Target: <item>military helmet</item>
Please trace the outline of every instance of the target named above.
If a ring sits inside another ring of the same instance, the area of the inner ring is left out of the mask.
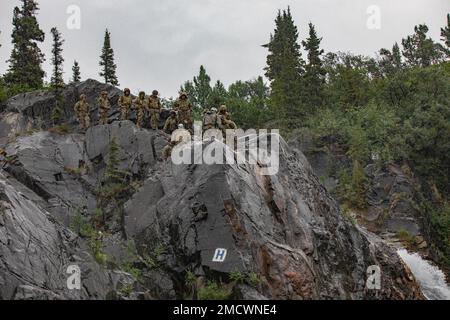
[[[213,107],[212,109],[211,107],[211,112],[215,112],[216,113],[218,111],[217,108]]]
[[[101,93],[101,95],[108,95],[108,92],[105,90],[104,89]]]
[[[139,96],[145,96],[145,92],[144,91],[140,91],[139,94]]]
[[[86,99],[86,95],[85,94],[81,94],[80,96],[80,100]]]
[[[128,93],[126,92],[130,93],[130,89],[129,88],[125,88],[124,91],[124,93]]]
[[[227,106],[225,105],[221,105],[219,109],[219,112],[222,113],[227,112]]]
[[[153,90],[152,95],[154,96],[158,96],[159,94],[160,93],[156,90]]]
[[[185,91],[181,91],[183,92],[180,92],[180,98],[184,97],[183,96],[187,98],[187,93]]]

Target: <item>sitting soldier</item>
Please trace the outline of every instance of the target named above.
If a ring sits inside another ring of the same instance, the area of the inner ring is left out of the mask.
[[[106,91],[101,91],[101,96],[97,99],[98,105],[99,119],[99,123],[103,125],[107,124],[108,122],[108,115],[110,108],[110,103],[108,99],[108,92]]]
[[[79,125],[82,130],[84,130],[88,128],[90,124],[90,109],[89,105],[86,101],[86,97],[85,93],[80,95],[80,100],[75,104],[74,109]]]
[[[132,98],[130,93],[130,89],[126,88],[124,90],[124,95],[121,96],[118,101],[119,108],[121,112],[121,121],[128,120],[131,107],[132,107]]]
[[[227,107],[224,105],[222,105],[219,110],[218,119],[219,127],[225,134],[225,130],[230,129],[236,129],[237,127],[235,123],[231,120],[231,116],[227,111]]]
[[[177,129],[178,125],[177,113],[175,111],[171,111],[170,115],[167,119],[164,126],[163,131],[168,134],[171,134]]]
[[[215,108],[211,108],[210,110],[206,109],[203,115],[203,131],[205,131],[211,129],[217,128],[219,124],[218,122],[217,109]]]

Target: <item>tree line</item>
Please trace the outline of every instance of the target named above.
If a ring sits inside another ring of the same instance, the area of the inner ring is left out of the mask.
[[[45,60],[45,56],[39,48],[39,44],[45,40],[45,33],[40,27],[36,17],[39,10],[38,3],[34,0],[21,0],[21,6],[14,7],[12,23],[13,27],[11,36],[13,48],[10,57],[8,61],[9,65],[7,72],[0,78],[0,101],[19,93],[45,88],[44,80],[45,74],[42,65]],[[55,26],[50,31],[52,38],[51,62],[53,67],[51,76],[49,86],[54,91],[58,101],[60,97],[60,93],[61,89],[64,85],[63,74],[63,47],[64,41],[62,35]],[[111,46],[111,42],[110,33],[107,28],[105,32],[104,41],[99,64],[101,70],[99,74],[104,80],[104,82],[113,85],[119,85],[116,73],[117,66],[114,61],[114,51]],[[71,78],[71,82],[79,82],[81,79],[81,73],[79,63],[75,60],[72,68],[73,74]]]

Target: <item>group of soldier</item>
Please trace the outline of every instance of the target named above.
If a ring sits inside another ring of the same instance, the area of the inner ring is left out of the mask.
[[[129,120],[131,109],[136,110],[136,125],[141,128],[148,114],[149,119],[152,130],[157,130],[162,110],[162,106],[158,91],[154,90],[151,95],[147,97],[144,91],[140,92],[137,98],[133,99],[129,88],[125,88],[122,94],[118,100],[118,104],[120,111],[120,116],[121,120]],[[181,92],[179,97],[175,102],[172,110],[164,125],[163,131],[169,134],[181,127],[188,130],[192,131],[193,127],[193,107],[186,92]],[[203,130],[213,129],[216,128],[224,131],[228,129],[237,129],[235,124],[231,119],[231,115],[228,113],[226,105],[221,105],[218,111],[215,107],[209,109],[205,108],[203,114]],[[81,129],[87,129],[90,125],[90,107],[86,100],[86,94],[81,94],[80,99],[75,105],[74,110],[78,120]],[[102,91],[97,100],[99,120],[99,124],[103,125],[108,123],[108,115],[111,108],[107,91]]]

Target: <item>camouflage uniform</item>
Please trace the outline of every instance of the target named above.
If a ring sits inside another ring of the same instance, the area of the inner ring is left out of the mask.
[[[89,105],[86,101],[86,97],[85,95],[81,95],[79,101],[75,104],[74,109],[77,118],[81,129],[86,129],[89,127],[90,123],[90,109]]]
[[[173,141],[172,141],[167,145],[165,146],[163,150],[162,155],[163,160],[167,160],[167,159],[171,158],[173,148],[175,147],[177,143]]]
[[[140,92],[139,97],[134,100],[134,108],[136,109],[137,119],[137,123],[136,123],[139,128],[142,127],[143,122],[145,117],[145,111],[148,110],[148,105],[147,101],[145,97],[145,92]]]
[[[123,95],[119,98],[118,103],[121,113],[121,120],[128,120],[131,107],[133,102],[132,98],[130,94],[130,91],[127,87],[124,91],[124,95]]]
[[[99,114],[99,123],[103,125],[107,124],[108,122],[108,115],[110,108],[110,103],[107,96],[107,92],[105,91],[104,91],[97,101],[98,102]]]
[[[186,129],[191,129],[193,121],[192,116],[192,105],[188,99],[187,94],[183,92],[180,94],[180,98],[176,101],[174,105],[174,109],[178,111],[178,117],[179,123],[185,124]]]
[[[204,131],[218,127],[218,118],[217,114],[214,109],[213,107],[211,110],[205,110],[204,114],[203,115],[203,129]]]
[[[161,108],[161,102],[159,98],[158,97],[158,92],[154,90],[153,95],[149,97],[148,102],[148,108],[150,113],[151,121],[151,128],[154,130],[158,129],[159,122],[160,118]]]
[[[172,111],[171,114],[172,115],[168,118],[167,119],[164,126],[163,131],[167,133],[167,134],[171,134],[177,129],[178,125],[178,121],[177,117],[176,112]]]
[[[230,129],[236,129],[237,127],[235,123],[231,120],[231,116],[227,111],[227,107],[224,105],[222,105],[219,110],[218,119],[219,127],[221,130],[225,132],[225,130]]]

